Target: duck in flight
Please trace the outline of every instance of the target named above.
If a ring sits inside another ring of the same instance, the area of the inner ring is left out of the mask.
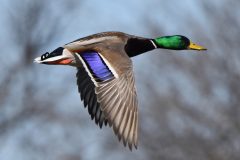
[[[52,65],[69,65],[77,68],[77,83],[80,96],[91,117],[100,128],[104,125],[109,125],[117,136],[119,140],[123,142],[124,146],[128,145],[131,151],[133,146],[137,149],[138,141],[138,106],[137,95],[135,87],[135,82],[132,62],[130,58],[152,50],[157,48],[175,50],[194,50],[201,51],[206,50],[206,48],[191,42],[187,37],[179,35],[159,37],[154,39],[135,36],[120,32],[104,32],[81,38],[62,46],[49,53],[48,52],[39,57],[34,60],[37,63]]]

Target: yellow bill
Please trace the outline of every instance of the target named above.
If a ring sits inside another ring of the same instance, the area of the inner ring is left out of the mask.
[[[192,50],[196,50],[200,51],[203,50],[207,50],[205,47],[198,45],[194,43],[190,42],[190,46],[189,44],[188,49]]]

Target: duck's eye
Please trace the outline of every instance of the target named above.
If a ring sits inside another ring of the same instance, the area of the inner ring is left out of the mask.
[[[47,52],[41,56],[41,60],[45,60],[49,55],[49,53]]]

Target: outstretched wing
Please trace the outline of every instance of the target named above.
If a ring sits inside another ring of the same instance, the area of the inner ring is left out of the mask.
[[[100,126],[101,129],[103,124],[107,125],[107,120],[104,115],[100,108],[100,104],[97,102],[97,98],[95,92],[95,86],[88,75],[84,68],[77,68],[77,70],[78,70],[76,75],[77,79],[78,90],[80,94],[81,99],[84,103],[84,107],[87,107],[92,120],[95,119],[95,123]]]
[[[136,93],[133,73],[131,60],[127,57],[128,59],[125,57],[124,63],[122,63],[121,58],[113,63],[109,62],[109,60],[100,53],[93,51],[89,51],[87,52],[76,54],[81,61],[87,73],[94,85],[95,91],[95,95],[97,99],[97,103],[100,103],[100,108],[111,127],[112,126],[115,133],[118,136],[119,140],[123,140],[124,146],[128,145],[131,150],[133,144],[137,149],[137,145],[138,131],[137,133],[138,125],[137,97]],[[113,66],[118,66],[117,71]]]

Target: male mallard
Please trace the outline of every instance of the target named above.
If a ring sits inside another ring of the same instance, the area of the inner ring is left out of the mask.
[[[92,35],[84,38],[78,39],[63,46],[58,48],[50,53],[46,53],[41,56],[36,58],[35,62],[44,64],[65,65],[69,65],[77,67],[77,79],[78,91],[79,91],[85,107],[88,106],[88,111],[92,119],[95,119],[96,124],[101,128],[103,124],[113,126],[113,129],[120,141],[122,138],[124,146],[128,145],[131,150],[133,144],[137,149],[138,133],[138,113],[137,108],[138,104],[133,72],[132,60],[129,58],[157,48],[177,50],[207,50],[203,47],[192,43],[189,39],[184,36],[178,35],[161,37],[154,39],[143,38],[119,32],[105,32]]]

